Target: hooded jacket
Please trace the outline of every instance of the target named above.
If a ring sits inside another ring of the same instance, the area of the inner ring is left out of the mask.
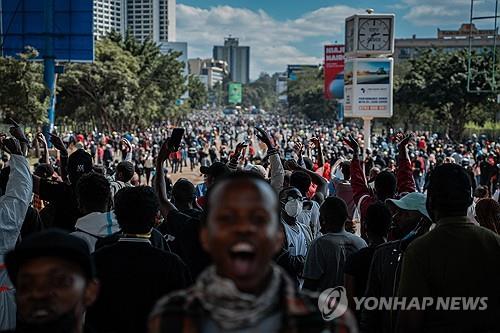
[[[75,226],[76,231],[71,234],[86,241],[89,247],[91,253],[95,251],[95,246],[98,240],[111,235],[120,230],[120,228],[116,220],[114,212],[105,212],[107,213],[94,212],[78,219]]]

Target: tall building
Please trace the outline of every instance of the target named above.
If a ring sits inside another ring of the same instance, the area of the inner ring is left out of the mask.
[[[116,31],[122,34],[125,34],[126,11],[125,5],[123,0],[94,0],[94,37],[100,37],[104,36],[112,31]]]
[[[189,73],[195,75],[199,77],[200,81],[204,83],[207,89],[211,88],[218,83],[222,83],[224,79],[228,73],[228,65],[225,61],[221,60],[209,59],[201,59],[199,58],[195,59],[188,59]]]
[[[128,30],[139,42],[149,38],[158,43],[172,41],[176,41],[176,11],[175,13],[176,0],[94,0],[94,32],[97,38],[104,36],[107,32],[114,30],[124,34]]]
[[[176,18],[175,13],[175,6],[176,0],[127,0],[127,30],[140,41],[150,38],[157,43],[171,41],[175,41],[176,37],[176,32],[175,23]]]
[[[486,48],[491,50],[494,45],[496,35],[496,44],[500,46],[500,36],[496,30],[483,30],[479,29],[473,24],[462,24],[458,30],[443,30],[437,29],[437,38],[417,38],[415,34],[412,38],[400,39],[395,39],[395,52],[394,57],[396,62],[417,58],[420,52],[426,49],[439,49],[450,52],[462,49],[469,49],[469,37],[472,32],[472,48],[478,52],[482,52]]]
[[[222,60],[228,63],[229,67],[229,75],[232,82],[238,82],[244,84],[249,83],[250,65],[250,47],[246,46],[239,46],[239,39],[237,38],[229,37],[224,39],[224,46],[214,46],[213,51],[213,58],[216,60]]]

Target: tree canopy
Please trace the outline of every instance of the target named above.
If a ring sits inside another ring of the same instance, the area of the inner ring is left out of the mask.
[[[65,73],[59,78],[60,115],[66,116],[78,121],[91,121],[100,128],[115,129],[123,129],[138,126],[145,126],[156,120],[163,120],[177,110],[176,102],[186,90],[182,73],[183,64],[177,61],[178,53],[161,54],[158,47],[150,40],[140,43],[128,34],[123,40],[119,34],[112,34],[106,38],[99,40],[96,44],[95,62],[91,64],[69,64]]]
[[[25,52],[19,56],[19,59],[7,58],[0,58],[0,90],[0,117],[5,118],[11,117],[29,124],[36,124],[40,125],[46,119],[49,99],[49,92],[43,83],[43,68],[39,62],[34,62],[30,60],[37,56],[37,51],[31,48],[27,48]]]
[[[426,50],[416,59],[409,61],[395,80],[395,116],[392,122],[402,122],[407,126],[418,124],[424,125],[428,129],[432,128],[447,134],[454,139],[459,141],[462,137],[465,125],[469,120],[481,124],[488,120],[493,119],[498,108],[495,94],[473,93],[467,91],[468,55],[466,49],[450,53],[438,50]],[[492,84],[487,75],[493,63],[491,52],[486,51],[482,53],[471,53],[471,67],[476,74],[473,78],[472,86],[485,90],[493,90]]]

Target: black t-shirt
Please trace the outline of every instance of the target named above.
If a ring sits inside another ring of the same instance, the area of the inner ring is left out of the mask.
[[[196,209],[192,208],[194,209],[180,210],[180,212],[189,216],[192,218],[199,220],[201,220],[202,211],[198,209]]]
[[[194,279],[209,265],[211,261],[209,255],[203,250],[199,236],[201,227],[201,223],[199,219],[195,219],[177,210],[174,210],[169,213],[165,222],[157,228],[164,235],[168,234],[174,236],[174,248],[179,249],[176,252],[187,265]]]
[[[353,276],[355,281],[356,291],[355,297],[363,297],[365,292],[368,279],[369,270],[376,247],[371,246],[362,249],[348,257],[345,266],[344,273]]]
[[[178,256],[163,251],[153,247],[150,243],[135,239],[121,239],[118,243],[102,248],[93,254],[97,272],[97,276],[101,284],[99,296],[94,304],[87,311],[87,322],[99,332],[123,332],[138,333],[147,332],[147,319],[155,303],[163,296],[173,291],[183,289],[191,284],[191,279],[188,270]]]
[[[75,192],[73,186],[66,183],[43,179],[40,179],[40,191],[39,195],[41,199],[49,202],[49,205],[42,210],[40,214],[43,224],[47,227],[56,227],[72,232],[75,230],[75,226],[77,219],[83,216],[79,211]]]
[[[167,240],[160,231],[153,228],[151,234],[150,241],[153,247],[157,248],[166,252],[177,253],[175,247],[174,249],[171,243],[173,242]],[[98,239],[95,246],[95,251],[96,251],[106,246],[109,246],[117,243],[122,236],[122,232],[120,231],[111,235],[104,237]]]

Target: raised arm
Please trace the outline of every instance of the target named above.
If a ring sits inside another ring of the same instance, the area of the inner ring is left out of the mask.
[[[163,144],[159,152],[156,163],[156,172],[154,186],[156,192],[159,199],[161,213],[166,220],[168,214],[172,211],[176,211],[177,209],[168,199],[167,195],[166,186],[165,175],[163,167],[164,162],[168,159],[168,157],[172,152],[169,146],[169,138],[167,138]]]
[[[256,128],[257,134],[257,138],[264,143],[267,147],[267,155],[268,155],[271,167],[271,179],[270,184],[278,194],[283,187],[285,173],[283,165],[282,165],[278,150],[276,149],[276,145],[271,135],[260,128]]]
[[[353,192],[353,196],[354,202],[358,203],[361,198],[365,195],[370,195],[370,193],[359,157],[360,152],[360,148],[359,144],[355,138],[351,135],[349,135],[348,139],[345,140],[345,142],[353,151],[353,158],[351,162],[351,184]]]
[[[44,136],[43,133],[38,133],[36,139],[43,151],[43,159],[44,163],[49,164],[50,164],[48,148],[48,145]]]
[[[405,136],[401,134],[396,137],[397,141],[399,142],[398,147],[399,154],[398,159],[398,165],[396,173],[397,179],[397,189],[398,193],[411,192],[415,192],[416,188],[412,172],[412,168],[408,153],[408,146],[414,135],[410,133]]]
[[[6,193],[0,198],[0,254],[4,254],[8,250],[14,247],[16,242],[30,202],[32,194],[32,180],[28,162],[23,152],[23,144],[19,142],[16,138],[0,138],[0,147],[11,155],[10,165],[11,169],[6,189]],[[22,133],[23,138],[25,133]]]
[[[65,145],[60,137],[53,134],[50,134],[50,141],[53,145],[59,152],[60,153],[61,173],[61,178],[62,178],[64,182],[69,182],[67,169],[68,159],[68,152]]]
[[[324,163],[324,159],[321,144],[319,139],[315,137],[314,137],[310,140],[314,145],[314,146],[317,151],[317,164],[319,168],[323,167]]]
[[[315,191],[322,193],[326,198],[328,194],[328,183],[323,177],[312,171],[305,168],[299,166],[296,161],[292,160],[290,160],[286,162],[286,166],[289,170],[296,171],[302,171],[309,175],[313,184],[317,185],[317,190]]]
[[[294,144],[294,152],[296,153],[297,157],[297,162],[300,167],[305,167],[305,163],[303,158],[304,148],[303,144],[299,141],[297,140]]]
[[[235,151],[234,153],[227,164],[228,168],[232,171],[236,171],[238,167],[238,161],[241,156],[243,151],[247,148],[248,145],[244,142],[240,142],[242,143],[238,143],[235,149]]]

